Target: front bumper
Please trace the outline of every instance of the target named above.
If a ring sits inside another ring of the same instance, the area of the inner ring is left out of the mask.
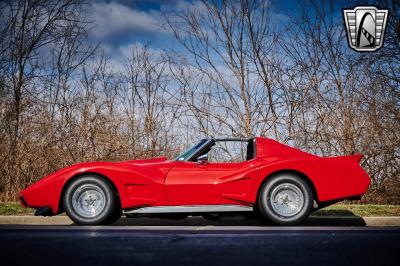
[[[40,207],[42,208],[37,208],[34,214],[36,216],[53,216],[53,212],[51,208],[49,207]]]
[[[40,208],[36,208],[36,210],[34,214],[36,216],[52,216],[54,215],[52,210],[51,207],[38,207]],[[25,208],[30,207],[29,205],[23,196],[20,196],[19,199],[21,206],[23,206]]]
[[[24,208],[28,207],[28,205],[26,201],[23,196],[20,196],[19,199],[21,206],[25,207]]]

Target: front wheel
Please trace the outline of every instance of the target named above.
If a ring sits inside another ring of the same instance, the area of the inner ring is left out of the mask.
[[[63,201],[64,207],[67,214],[76,224],[83,225],[100,225],[109,224],[117,220],[121,215],[121,211],[119,199],[112,186],[106,181],[96,176],[90,175],[83,176],[75,180],[68,185],[64,194]]]
[[[263,185],[260,192],[258,201],[260,210],[264,217],[276,224],[285,225],[294,225],[299,224],[307,218],[311,211],[313,206],[313,194],[309,185],[300,177],[294,174],[286,173],[274,176]]]

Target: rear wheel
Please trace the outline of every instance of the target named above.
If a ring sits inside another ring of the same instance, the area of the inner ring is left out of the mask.
[[[106,181],[94,175],[87,175],[79,178],[70,183],[66,189],[63,200],[64,207],[67,214],[76,224],[83,225],[100,225],[109,224],[119,219],[121,215],[121,209],[119,199],[112,186]]]
[[[294,174],[288,173],[280,174],[273,177],[262,186],[259,196],[259,208],[264,217],[276,224],[285,225],[293,225],[298,224],[305,220],[312,210],[313,194],[309,185],[300,177]]]

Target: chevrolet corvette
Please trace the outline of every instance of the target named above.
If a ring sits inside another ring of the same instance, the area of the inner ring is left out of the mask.
[[[211,218],[224,213],[255,213],[267,220],[280,225],[291,225],[300,224],[313,211],[344,199],[358,199],[368,190],[370,178],[360,165],[362,154],[334,157],[322,157],[307,153],[267,138],[256,137],[252,139],[202,139],[198,143],[175,158],[170,160],[164,157],[142,160],[132,160],[117,162],[87,162],[70,166],[53,173],[21,191],[19,200],[22,206],[36,209],[35,215],[52,216],[64,212],[78,225],[103,225],[112,223],[124,215],[131,217],[146,215],[150,216],[175,215],[182,217],[189,215],[200,215]]]

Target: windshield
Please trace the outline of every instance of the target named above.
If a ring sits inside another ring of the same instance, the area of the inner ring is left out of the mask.
[[[178,156],[173,160],[183,161],[187,160],[189,158],[202,146],[207,142],[207,139],[202,139],[200,142],[195,145]]]

